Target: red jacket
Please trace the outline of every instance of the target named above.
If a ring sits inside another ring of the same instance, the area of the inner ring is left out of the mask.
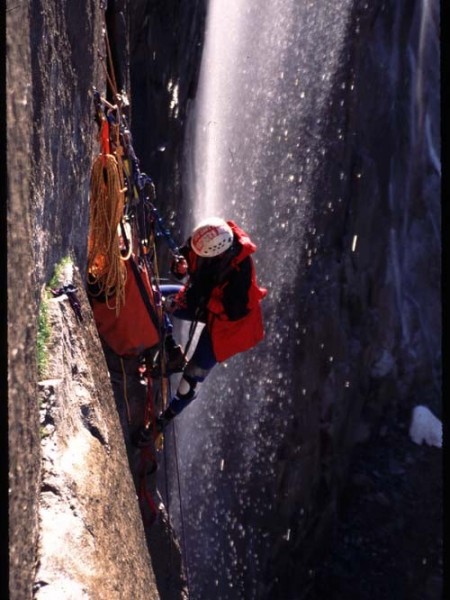
[[[222,301],[225,289],[233,272],[240,270],[240,264],[256,250],[256,246],[245,232],[232,221],[227,221],[241,247],[239,253],[232,259],[229,270],[221,283],[213,287],[207,306],[207,325],[212,341],[213,348],[216,359],[221,362],[240,352],[246,351],[254,346],[264,338],[263,320],[260,302],[267,294],[267,290],[258,286],[253,262],[250,257],[251,269],[251,279],[246,307],[248,312],[244,317],[232,321],[228,316]],[[188,262],[191,273],[195,273],[196,257],[191,250]]]

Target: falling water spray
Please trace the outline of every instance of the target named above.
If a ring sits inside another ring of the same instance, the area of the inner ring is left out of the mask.
[[[177,419],[185,509],[190,578],[194,597],[258,598],[265,558],[274,539],[267,532],[273,509],[273,483],[276,479],[277,449],[290,422],[293,402],[303,392],[293,388],[294,351],[304,328],[297,315],[296,282],[305,248],[314,178],[321,161],[320,132],[340,54],[338,42],[347,23],[349,2],[340,3],[339,9],[288,0],[261,3],[256,0],[209,1],[205,41],[197,96],[189,116],[184,177],[192,222],[213,214],[237,222],[258,246],[254,258],[259,282],[270,291],[263,303],[266,339],[257,347],[216,366],[202,386],[198,398]],[[288,526],[279,534],[292,539]]]

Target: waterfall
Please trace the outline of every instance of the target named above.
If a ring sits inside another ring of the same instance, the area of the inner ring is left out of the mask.
[[[301,257],[305,250],[315,175],[323,156],[320,134],[340,55],[343,32],[348,23],[350,2],[326,3],[319,7],[293,0],[262,3],[255,0],[212,0],[209,4],[206,33],[198,91],[190,117],[185,177],[192,222],[211,214],[234,220],[245,229],[259,248],[254,256],[259,282],[270,291],[263,305],[267,339],[253,350],[217,366],[202,386],[199,397],[177,420],[176,427],[181,453],[182,488],[190,575],[194,598],[212,597],[219,589],[221,598],[257,597],[265,555],[273,541],[267,525],[274,507],[271,489],[275,476],[277,446],[292,419],[293,398],[307,391],[293,389],[294,351],[304,327],[299,321],[295,288]]]
[[[386,77],[397,77],[405,62],[405,49],[388,40],[369,49],[361,32],[363,20],[367,37],[383,37],[373,24],[380,8],[349,0],[338,3],[289,0],[210,0],[198,92],[189,114],[184,179],[189,214],[186,233],[198,219],[214,214],[237,222],[259,247],[254,257],[259,283],[270,292],[263,302],[266,339],[254,349],[216,366],[200,389],[199,397],[175,420],[184,521],[174,505],[172,509],[178,532],[183,532],[192,598],[255,599],[269,598],[279,582],[277,573],[283,573],[283,556],[303,557],[308,505],[317,530],[324,511],[315,508],[312,495],[320,488],[322,506],[335,511],[336,478],[345,470],[346,457],[336,466],[335,444],[342,444],[361,408],[358,386],[359,367],[367,368],[359,341],[348,332],[368,304],[367,277],[374,287],[384,272],[389,228],[384,243],[370,225],[373,217],[383,222],[389,201],[394,202],[390,210],[402,219],[409,201],[398,194],[389,197],[390,178],[396,177],[397,188],[403,184],[403,173],[390,173],[385,148],[377,146],[378,132],[359,97],[374,111],[370,75],[379,66],[374,54],[396,71]],[[386,138],[395,153],[395,126],[390,119],[389,92],[395,97],[397,86],[391,85],[380,99],[380,123],[390,123]],[[407,97],[423,111],[425,137],[430,138],[430,161],[441,169],[430,118],[422,106],[422,97]],[[398,18],[407,20],[410,15],[390,7],[385,20],[398,38]],[[358,257],[370,258],[372,247],[378,250],[372,267],[366,262],[366,273],[358,271]],[[355,61],[363,65],[357,101]],[[409,94],[421,94],[425,84],[418,78]],[[422,22],[424,28],[430,17],[425,1]],[[400,258],[400,271],[394,278],[405,277]],[[425,38],[423,27],[419,32],[420,44]],[[353,277],[350,297],[348,277]]]

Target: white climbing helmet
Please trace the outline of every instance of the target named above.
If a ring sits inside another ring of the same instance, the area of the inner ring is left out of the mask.
[[[214,257],[219,255],[231,247],[233,240],[233,231],[226,221],[218,217],[210,217],[200,222],[193,231],[191,238],[191,246],[193,250],[198,256],[205,257]]]

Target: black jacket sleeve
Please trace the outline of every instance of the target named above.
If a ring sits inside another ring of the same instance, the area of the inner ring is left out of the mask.
[[[240,319],[247,315],[249,311],[247,307],[249,298],[249,291],[251,283],[252,271],[252,259],[248,256],[239,264],[237,268],[233,269],[227,278],[227,282],[224,287],[222,300],[227,317],[232,321]]]

